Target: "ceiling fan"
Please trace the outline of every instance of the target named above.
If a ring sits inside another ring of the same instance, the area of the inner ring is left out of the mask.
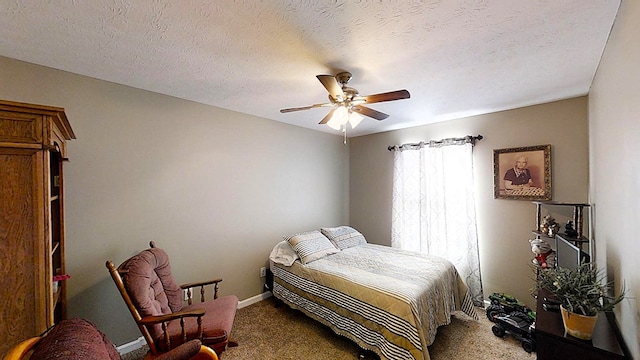
[[[285,113],[322,107],[332,107],[331,111],[321,120],[319,124],[326,124],[337,130],[341,129],[346,130],[346,123],[349,122],[354,129],[362,120],[362,115],[378,120],[383,120],[389,117],[389,115],[367,107],[363,104],[369,104],[397,100],[410,98],[410,93],[406,90],[401,90],[365,96],[360,96],[357,90],[346,85],[352,79],[352,74],[348,72],[340,72],[336,76],[328,75],[318,75],[316,76],[329,93],[329,103],[314,104],[309,106],[281,109],[280,112]]]

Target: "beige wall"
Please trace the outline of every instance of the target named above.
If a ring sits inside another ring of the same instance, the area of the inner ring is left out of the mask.
[[[154,240],[171,253],[178,282],[212,276],[224,276],[223,291],[246,299],[261,292],[261,280],[257,275],[271,247],[285,234],[349,220],[372,242],[389,245],[392,154],[386,149],[388,145],[473,134],[486,137],[474,149],[480,255],[485,295],[495,291],[509,292],[533,305],[527,294],[532,281],[528,265],[532,257],[527,241],[534,226],[535,208],[529,201],[493,200],[493,149],[546,144],[552,144],[554,200],[584,202],[593,201],[598,261],[605,259],[612,278],[626,283],[631,296],[617,308],[618,320],[634,357],[640,359],[638,321],[639,264],[634,258],[640,252],[634,225],[640,222],[638,169],[640,76],[640,39],[634,25],[640,21],[640,2],[624,0],[587,103],[585,97],[352,139],[343,147],[341,138],[105,82],[0,57],[0,95],[2,99],[65,107],[78,138],[69,145],[70,162],[66,168],[68,261],[71,315],[92,318],[118,345],[139,337],[104,268],[105,259],[120,261]]]
[[[635,0],[623,0],[589,95],[590,161],[592,170],[590,176],[590,198],[595,205],[594,228],[598,246],[597,251],[599,259],[606,259],[606,263],[600,261],[599,266],[607,268],[609,277],[619,287],[623,282],[628,290],[628,298],[615,308],[616,318],[634,359],[640,359],[640,316],[638,302],[640,295],[640,263],[637,258],[640,253],[640,242],[638,238],[640,219],[640,142],[640,39],[638,28],[640,21],[640,2]]]
[[[106,259],[118,263],[145,247],[152,240],[170,253],[174,275],[179,283],[222,277],[221,291],[225,294],[235,293],[242,300],[262,293],[262,280],[259,276],[259,268],[266,265],[270,250],[284,235],[325,226],[334,226],[348,222],[348,147],[343,146],[341,137],[309,130],[259,118],[0,57],[0,99],[64,107],[78,139],[69,144],[70,163],[66,164],[67,268],[72,277],[69,281],[70,316],[90,317],[117,345],[140,337],[105,268]]]
[[[533,274],[529,265],[533,257],[528,241],[532,236],[531,230],[535,228],[536,207],[529,201],[497,199],[493,198],[493,149],[552,144],[552,172],[553,200],[568,202],[587,202],[588,183],[588,154],[587,105],[586,96],[573,99],[517,109],[351,139],[350,164],[351,224],[363,232],[371,242],[390,246],[392,170],[392,153],[387,150],[387,146],[428,140],[481,134],[484,138],[474,147],[474,173],[475,177],[480,261],[485,297],[494,292],[507,292],[534,306],[534,301],[528,293],[532,285]]]

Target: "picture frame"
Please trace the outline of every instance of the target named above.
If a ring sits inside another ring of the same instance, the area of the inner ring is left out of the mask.
[[[494,199],[533,200],[548,201],[552,199],[551,156],[551,144],[534,146],[500,149],[494,149],[493,153],[494,159]]]

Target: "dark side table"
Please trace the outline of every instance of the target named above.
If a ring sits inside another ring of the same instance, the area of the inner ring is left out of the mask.
[[[628,359],[625,356],[615,331],[605,313],[599,314],[593,336],[591,341],[582,340],[565,334],[562,319],[560,312],[547,311],[543,309],[544,298],[547,294],[542,291],[538,294],[536,314],[536,351],[538,360],[554,360],[558,359],[569,360],[575,359],[584,360],[607,359]]]

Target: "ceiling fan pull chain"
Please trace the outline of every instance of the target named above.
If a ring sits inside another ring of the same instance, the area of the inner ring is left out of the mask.
[[[347,129],[346,122],[343,126],[342,132],[343,132],[344,137],[343,144],[347,145]]]

